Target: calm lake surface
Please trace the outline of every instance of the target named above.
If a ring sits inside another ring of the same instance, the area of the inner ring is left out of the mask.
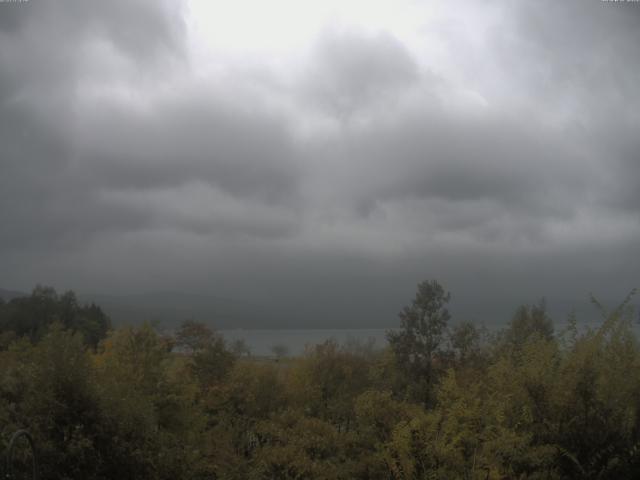
[[[231,330],[218,330],[229,343],[239,339],[244,339],[254,356],[272,355],[271,348],[275,345],[282,345],[287,347],[289,355],[298,355],[304,352],[305,346],[318,344],[330,339],[333,339],[340,343],[344,343],[350,340],[354,340],[365,343],[372,338],[377,349],[386,346],[386,329],[294,329],[272,330],[235,329]]]
[[[364,344],[372,339],[375,348],[383,348],[387,345],[386,332],[392,329],[259,329],[223,329],[219,331],[229,343],[242,338],[247,344],[253,355],[264,356],[274,355],[271,349],[275,345],[284,345],[288,350],[288,355],[298,355],[304,352],[306,346],[318,344],[330,339],[334,340],[341,344],[353,340]],[[602,324],[602,320],[579,322],[578,329],[582,331],[589,329],[596,329]],[[555,334],[560,334],[567,326],[566,320],[555,323]],[[499,324],[497,325],[485,325],[488,331],[493,333],[507,324]],[[633,330],[640,339],[640,319],[633,324]]]

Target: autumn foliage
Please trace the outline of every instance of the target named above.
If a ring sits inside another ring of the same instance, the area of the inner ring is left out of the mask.
[[[217,333],[193,320],[168,336],[147,325],[104,330],[96,342],[97,320],[68,299],[76,313],[67,317],[28,307],[5,303],[0,305],[0,426],[3,442],[15,430],[26,427],[33,435],[40,451],[42,479],[392,479],[632,479],[640,475],[640,347],[634,332],[628,298],[619,308],[605,313],[597,329],[584,329],[574,317],[562,331],[556,331],[542,304],[520,308],[505,329],[489,334],[468,323],[451,323],[446,307],[450,295],[436,282],[420,283],[415,300],[400,313],[400,329],[389,333],[389,347],[377,349],[366,343],[343,345],[330,341],[310,347],[302,357],[261,358],[235,353]],[[34,315],[27,329],[15,331],[15,312],[23,308]],[[54,309],[61,298],[48,291],[34,301]]]

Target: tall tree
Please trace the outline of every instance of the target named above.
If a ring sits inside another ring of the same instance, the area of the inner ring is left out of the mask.
[[[518,308],[510,322],[505,333],[505,340],[509,346],[519,349],[528,341],[534,337],[549,340],[553,339],[554,333],[554,329],[553,322],[549,316],[546,309],[546,303],[543,298],[537,305],[523,305]]]
[[[219,381],[228,374],[235,362],[237,356],[228,349],[224,338],[204,324],[193,320],[185,320],[175,334],[176,345],[181,348],[190,356],[192,371],[204,387],[208,387]]]
[[[434,381],[434,362],[435,356],[443,341],[450,315],[446,307],[451,298],[450,293],[445,291],[444,287],[435,280],[419,282],[415,297],[410,306],[405,306],[399,315],[401,326],[400,331],[391,331],[387,333],[387,338],[396,358],[398,365],[408,376],[412,383],[412,389],[427,406],[432,401],[431,393]]]
[[[17,297],[4,304],[0,303],[0,337],[26,337],[33,342],[39,342],[54,323],[58,322],[66,329],[80,333],[85,343],[95,349],[111,328],[111,322],[108,316],[95,304],[81,305],[72,290],[60,295],[51,287],[45,287],[38,285],[34,289],[31,295],[26,297]]]

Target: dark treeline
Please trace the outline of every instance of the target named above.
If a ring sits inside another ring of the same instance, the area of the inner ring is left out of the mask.
[[[110,320],[99,307],[94,304],[86,306],[80,305],[74,292],[69,291],[59,296],[52,287],[37,286],[28,297],[17,297],[6,303],[0,297],[0,348],[5,348],[16,338],[26,337],[33,343],[37,343],[48,331],[52,324],[58,323],[62,328],[81,334],[86,344],[95,348],[101,340],[105,338],[111,326]]]
[[[596,329],[579,328],[577,319],[571,318],[566,329],[556,333],[543,304],[520,307],[504,330],[490,335],[470,323],[453,322],[447,310],[449,295],[436,281],[420,283],[413,301],[400,312],[400,329],[389,333],[389,346],[378,351],[365,342],[340,345],[330,341],[309,348],[300,358],[253,358],[242,345],[228,346],[220,336],[203,324],[187,320],[173,335],[162,335],[149,325],[112,329],[108,319],[97,305],[80,306],[72,292],[59,295],[52,289],[39,287],[29,296],[0,303],[0,426],[4,447],[12,431],[25,427],[33,434],[40,452],[42,479],[403,479],[631,479],[640,476],[640,349],[632,328],[630,297],[617,309],[603,313],[603,323]]]

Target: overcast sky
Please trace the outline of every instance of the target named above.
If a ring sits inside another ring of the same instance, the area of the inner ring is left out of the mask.
[[[296,310],[301,326],[309,316],[360,326],[390,318],[410,300],[419,279],[437,278],[459,303],[535,301],[538,297],[582,299],[589,292],[620,299],[640,280],[640,3],[591,0],[480,1],[340,0],[201,1],[135,0],[33,0],[0,4],[0,288],[29,290],[38,282],[85,292],[187,291],[268,303]]]

